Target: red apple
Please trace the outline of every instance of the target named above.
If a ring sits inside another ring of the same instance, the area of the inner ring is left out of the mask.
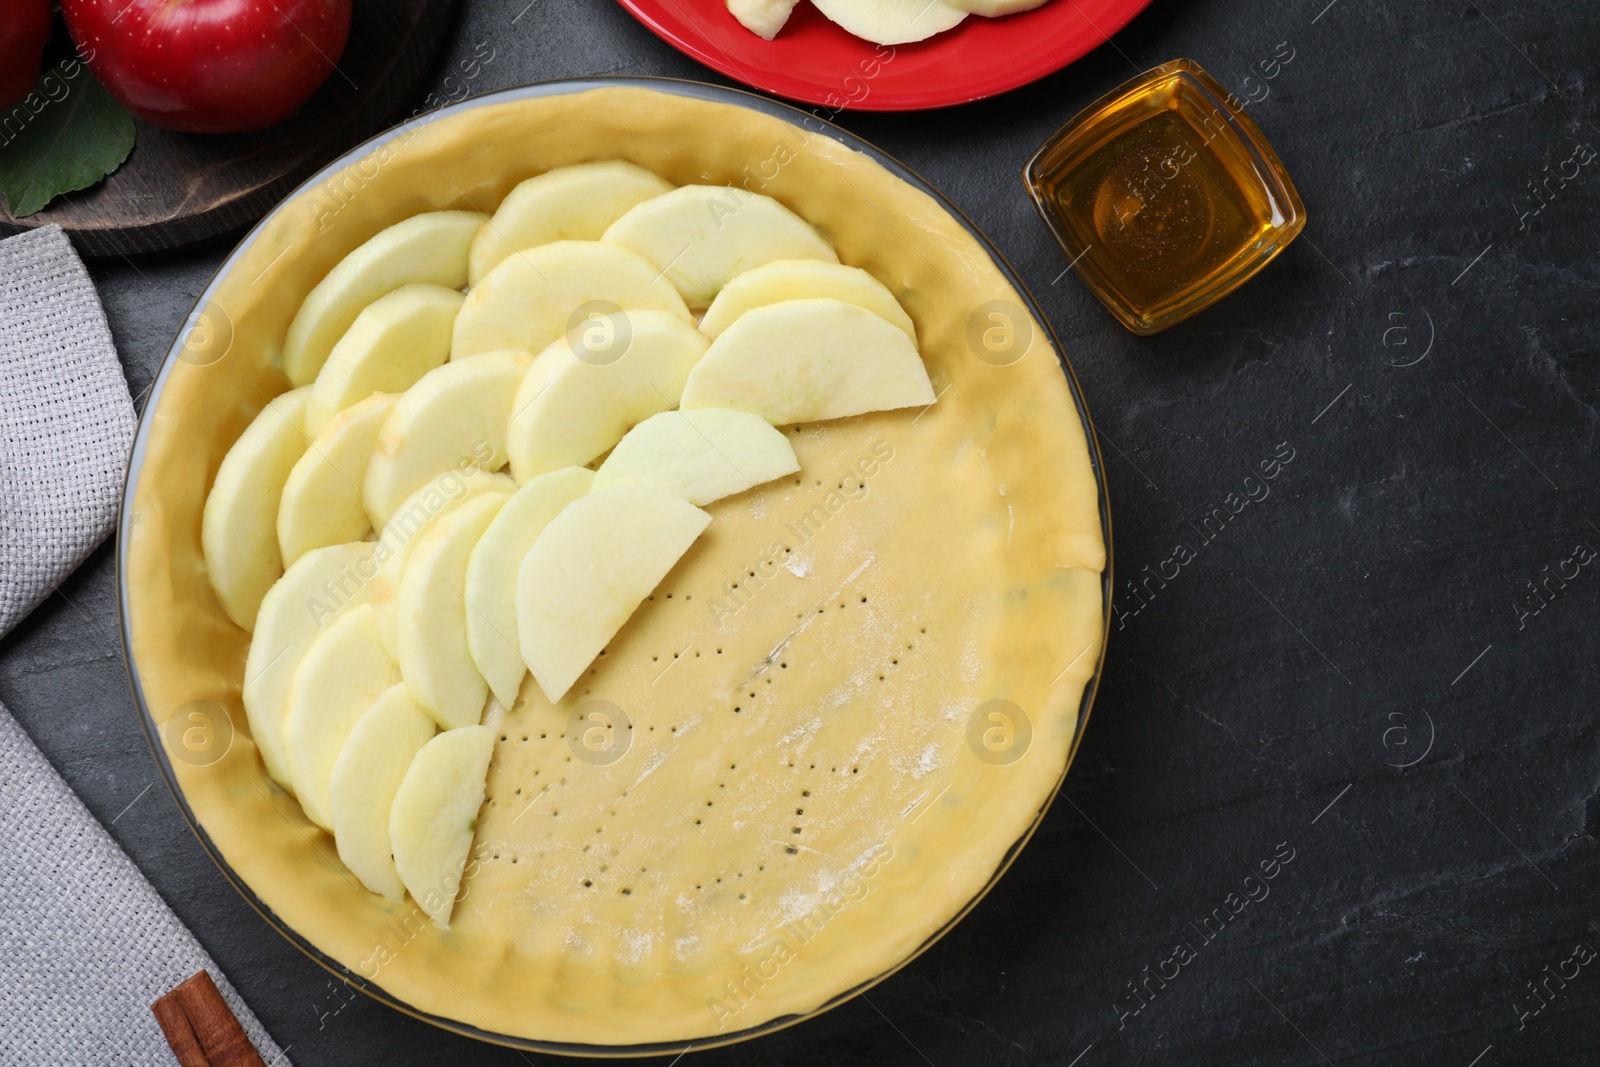
[[[50,0],[0,0],[0,108],[8,108],[20,101],[33,89],[40,75],[43,54],[50,32],[52,12]]]
[[[278,123],[306,101],[334,70],[349,36],[352,0],[61,0],[68,29],[95,75],[128,110],[149,125],[186,132],[211,133],[256,130]]]

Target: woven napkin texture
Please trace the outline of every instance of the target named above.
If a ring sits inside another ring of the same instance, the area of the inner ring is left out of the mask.
[[[208,969],[267,1064],[282,1065],[283,1056],[213,961],[5,710],[0,705],[0,1065],[171,1065],[176,1062],[148,1006],[197,970]],[[0,637],[46,596],[112,531],[134,424],[133,408],[103,313],[88,274],[58,226],[0,241]]]
[[[0,707],[0,888],[0,1065],[145,1065],[171,1067],[176,1061],[148,1006],[199,969],[208,970],[267,1065],[282,1067],[287,1061],[213,961],[129,859],[82,804],[4,708]]]
[[[76,568],[113,528],[135,422],[127,388],[99,300],[86,271],[59,226],[51,226],[0,242],[0,634],[7,632]]]

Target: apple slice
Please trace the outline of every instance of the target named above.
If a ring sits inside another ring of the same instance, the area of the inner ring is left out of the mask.
[[[737,276],[721,290],[699,324],[701,332],[715,339],[742,314],[751,309],[793,299],[831,297],[868,310],[901,328],[915,343],[916,335],[912,320],[888,288],[869,273],[859,268],[813,260],[782,260],[767,264]]]
[[[269,401],[224,457],[203,509],[201,537],[204,560],[211,584],[229,618],[248,632],[253,630],[262,598],[284,570],[275,526],[285,483],[309,443],[303,429],[309,390],[299,388]]]
[[[707,339],[686,322],[669,313],[654,311],[626,311],[609,317],[607,349],[589,348],[582,330],[556,342],[536,357],[512,404],[506,439],[512,473],[519,483],[560,467],[585,465],[616,444],[632,426],[651,415],[676,406],[691,369],[707,351]]]
[[[487,684],[475,664],[468,643],[465,591],[467,566],[474,548],[509,495],[489,492],[464,503],[439,518],[412,549],[400,582],[396,633],[401,673],[414,699],[446,730],[480,722],[488,692]]]
[[[390,819],[396,792],[416,755],[435,734],[435,723],[413,700],[404,684],[396,684],[383,692],[352,728],[328,779],[335,840],[340,858],[368,889],[400,903],[406,893],[395,867],[390,831]]]
[[[395,866],[401,882],[438,927],[448,928],[484,796],[487,772],[493,754],[494,734],[486,726],[474,725],[442,732],[424,744],[408,768],[395,795],[389,821]]]
[[[893,45],[917,42],[954,27],[966,17],[967,12],[937,0],[812,0],[816,7],[829,19],[853,35],[881,45]]]
[[[467,462],[492,472],[506,463],[506,426],[514,398],[531,362],[527,353],[506,350],[450,362],[427,373],[401,397],[380,430],[364,482],[364,503],[374,528],[381,528],[401,502],[441,473]]]
[[[666,274],[690,308],[704,309],[732,277],[775,260],[808,259],[837,262],[835,250],[810,224],[772,198],[733,187],[699,185],[682,187],[635,206],[608,229],[603,240],[635,251]]]
[[[399,397],[380,392],[337,414],[292,468],[285,483],[277,517],[278,541],[284,562],[289,565],[312,548],[362,540],[372,528],[363,504],[363,480],[381,425]]]
[[[699,507],[801,469],[787,437],[758,415],[725,409],[703,408],[660,413],[639,424],[620,441],[594,476],[593,492],[629,485],[646,485],[683,498]]]
[[[966,12],[987,17],[996,17],[1033,9],[1043,5],[1047,0],[942,0],[945,4]]]
[[[459,290],[466,284],[468,247],[486,216],[472,211],[439,211],[420,214],[384,229],[344,257],[309,293],[290,325],[284,343],[281,360],[284,371],[296,386],[314,381],[336,343],[348,331],[361,311],[376,299],[412,282],[428,282]]]
[[[373,577],[377,572],[377,545],[367,541],[312,549],[294,563],[264,596],[245,664],[242,698],[251,732],[270,776],[292,792],[295,788],[286,767],[283,728],[293,678],[304,655],[321,631],[348,609],[366,603],[370,599]]]
[[[508,710],[514,706],[526,671],[517,636],[516,591],[519,565],[550,521],[571,502],[588,494],[596,473],[581,467],[569,467],[542,474],[530,480],[503,505],[473,549],[467,570],[465,589],[467,638],[472,658],[499,703]]]
[[[478,232],[472,243],[469,259],[469,284],[475,285],[511,253],[562,240],[597,241],[609,225],[636,204],[670,190],[674,186],[644,168],[620,159],[559,167],[519,183],[505,198],[490,220]]]
[[[708,524],[711,517],[682,498],[645,486],[627,486],[589,495],[572,503],[551,521],[519,566],[516,602],[520,651],[544,694],[553,703],[560,700],[651,591],[655,589]]]
[[[312,386],[311,400],[306,419],[308,431],[314,436],[320,434],[334,415],[377,392],[401,393],[449,357],[453,323],[465,297],[459,291],[430,283],[412,283],[379,298],[362,310],[350,327],[336,343]]]
[[[691,317],[677,291],[648,260],[616,245],[594,241],[560,241],[511,254],[476,284],[467,296],[454,330],[453,358],[509,348],[540,352],[575,326],[574,317],[594,307],[606,312],[624,309],[665,311],[690,324]]]
[[[331,831],[334,825],[329,787],[333,766],[355,724],[383,692],[400,681],[400,673],[383,646],[371,604],[359,604],[324,627],[306,651],[293,675],[283,726],[285,766],[305,814],[318,825]]]
[[[518,487],[510,477],[502,474],[487,474],[474,466],[444,472],[417,491],[397,508],[380,534],[375,550],[377,573],[370,583],[370,599],[377,613],[380,632],[392,658],[398,659],[398,592],[411,550],[440,517],[465,502],[487,492],[512,493]]]
[[[798,0],[727,0],[728,9],[741,25],[768,41],[773,40],[787,22]]]
[[[880,410],[930,405],[936,397],[915,345],[900,328],[862,308],[830,297],[783,301],[746,312],[720,335],[690,374],[681,398],[683,408],[719,407],[751,412],[776,425],[820,421]]]

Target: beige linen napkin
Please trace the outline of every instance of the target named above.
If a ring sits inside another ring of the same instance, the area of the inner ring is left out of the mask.
[[[176,1062],[148,1006],[197,970],[207,968],[267,1064],[287,1062],[214,962],[6,711],[0,710],[0,1064],[147,1064],[167,1067]],[[0,638],[38,604],[107,537],[114,524],[136,419],[104,315],[87,272],[59,227],[51,226],[0,242]]]

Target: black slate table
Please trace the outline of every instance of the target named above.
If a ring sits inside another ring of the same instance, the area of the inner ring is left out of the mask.
[[[1600,137],[1595,77],[1600,9],[1563,0],[1158,1],[1110,43],[1065,71],[997,100],[929,114],[840,116],[841,124],[895,154],[948,194],[1011,257],[1056,326],[1098,422],[1110,480],[1118,590],[1102,689],[1077,763],[1042,828],[1009,874],[954,932],[870,995],[761,1042],[689,1056],[704,1064],[1425,1064],[1455,1067],[1600,1063],[1600,526],[1597,495],[1600,160],[1572,166]],[[1061,122],[1133,73],[1181,55],[1197,59],[1244,99],[1293,174],[1308,206],[1310,227],[1272,266],[1221,305],[1151,340],[1124,333],[1065,268],[1018,180],[1021,162]],[[541,1058],[474,1044],[347,993],[257,918],[205,856],[158,778],[130,700],[117,637],[113,559],[108,545],[0,646],[0,697],[197,935],[297,1064],[510,1062]],[[460,92],[462,62],[484,41],[495,53],[467,90],[597,72],[721,79],[662,45],[609,0],[469,2],[434,77],[440,94]],[[224,249],[162,261],[98,263],[94,271],[136,399]],[[1261,460],[1292,454],[1265,497],[1232,509]]]

